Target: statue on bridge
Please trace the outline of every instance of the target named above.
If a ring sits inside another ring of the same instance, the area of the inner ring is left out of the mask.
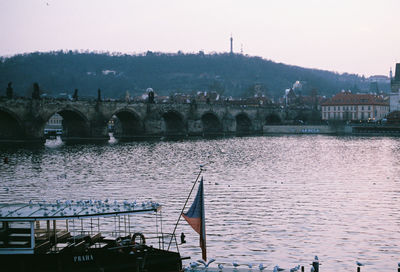
[[[36,81],[33,85],[32,99],[40,99],[40,90],[39,85]]]
[[[9,81],[8,86],[6,90],[6,95],[7,99],[12,99],[13,97],[13,93],[12,82],[10,82]]]
[[[73,101],[78,101],[78,89],[75,89],[74,92],[73,97],[72,95]]]
[[[130,102],[131,98],[130,100],[130,96],[129,91],[126,91],[125,97],[125,101],[128,102]]]
[[[154,96],[154,91],[150,88],[148,89],[151,89],[148,93],[148,103],[153,104],[155,103],[154,99],[155,95]]]

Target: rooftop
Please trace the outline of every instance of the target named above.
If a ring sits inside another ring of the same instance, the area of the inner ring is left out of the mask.
[[[347,105],[379,105],[388,106],[389,104],[387,100],[386,102],[382,96],[381,96],[370,94],[354,94],[350,92],[342,92],[337,94],[320,105],[324,106]]]

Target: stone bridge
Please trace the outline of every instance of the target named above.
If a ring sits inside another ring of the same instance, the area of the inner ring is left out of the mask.
[[[261,133],[264,125],[272,123],[279,123],[288,118],[288,112],[277,106],[254,106],[219,104],[163,104],[133,103],[117,101],[76,101],[43,99],[39,100],[29,99],[0,99],[0,142],[44,142],[44,127],[51,116],[58,112],[63,118],[63,141],[107,141],[109,138],[107,126],[110,119],[115,118],[116,122],[114,136],[122,140],[128,140],[152,137],[179,136],[177,137],[215,135],[256,134]]]

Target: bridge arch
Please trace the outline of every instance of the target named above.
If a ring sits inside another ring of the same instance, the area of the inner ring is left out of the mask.
[[[185,119],[180,112],[174,110],[170,110],[165,112],[162,114],[163,125],[162,123],[162,132],[163,132],[165,136],[186,136],[187,132],[187,128],[185,123]]]
[[[63,108],[59,110],[55,111],[50,114],[45,118],[44,118],[46,123],[51,117],[57,113],[62,117],[62,137],[64,140],[75,139],[84,139],[90,137],[90,122],[84,114],[78,110],[74,108],[69,107],[67,108]],[[45,124],[42,125],[45,126]]]
[[[242,113],[237,114],[235,118],[236,120],[236,134],[239,135],[246,135],[251,134],[253,130],[252,127],[252,123],[250,118],[249,117],[246,113],[242,112]]]
[[[270,113],[272,114],[267,115],[265,119],[265,124],[268,125],[277,125],[282,123],[282,120],[279,114],[275,113]]]
[[[223,129],[222,128],[222,124],[220,120],[217,115],[213,112],[205,112],[201,117],[202,124],[203,128],[203,135],[207,136],[208,135],[218,135],[222,134]]]
[[[20,119],[16,114],[9,110],[4,108],[0,108],[0,140],[16,140],[24,138],[25,134],[24,127]]]
[[[114,122],[114,127],[113,129],[114,133],[114,137],[120,140],[131,140],[138,136],[142,136],[145,132],[144,125],[142,119],[139,114],[135,111],[131,109],[124,108],[119,110],[114,113],[112,119],[115,115]]]

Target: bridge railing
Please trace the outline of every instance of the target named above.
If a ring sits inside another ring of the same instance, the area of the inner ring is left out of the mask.
[[[182,104],[189,105],[207,105],[214,106],[212,105],[246,108],[266,108],[281,109],[282,107],[278,104],[264,104],[248,103],[239,100],[227,101],[221,100],[223,101],[213,101],[209,102],[201,101],[192,102],[172,101],[155,101],[154,105],[155,104],[174,105]],[[133,104],[147,104],[148,102],[144,100],[130,100],[128,101],[124,99],[105,98],[100,101],[103,102],[111,102]],[[42,97],[39,101],[48,102],[63,102],[67,101],[72,103],[75,102],[73,99],[68,98],[46,97]],[[24,102],[34,100],[28,97],[16,97],[12,99],[9,99],[4,96],[0,96],[0,102],[15,101],[13,102],[24,101]],[[97,102],[97,98],[93,97],[79,97],[78,102]]]

